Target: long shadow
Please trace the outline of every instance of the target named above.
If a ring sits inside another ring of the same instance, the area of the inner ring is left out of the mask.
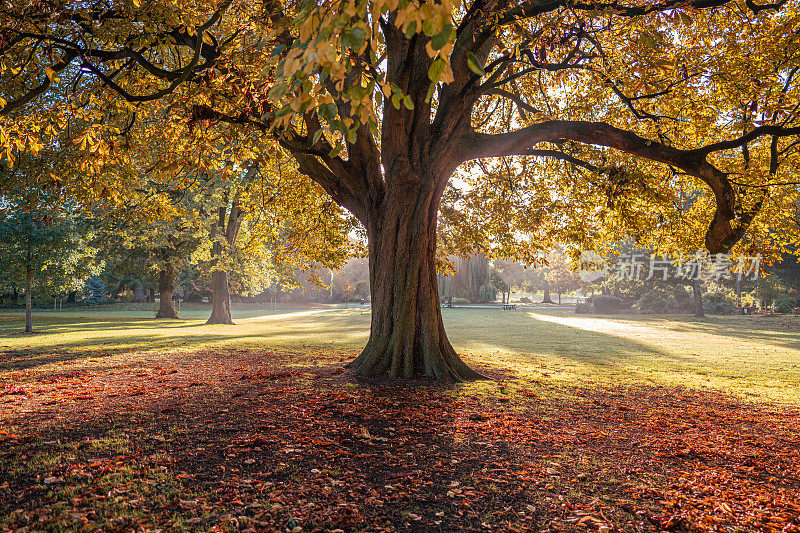
[[[777,317],[766,317],[754,316],[731,319],[714,317],[702,319],[687,318],[680,322],[670,319],[654,319],[660,328],[681,333],[702,333],[711,335],[750,340],[757,340],[776,347],[795,348],[800,347],[800,321],[794,316]]]
[[[369,331],[369,314],[362,310],[345,310],[261,321],[253,318],[222,330],[202,327],[201,323],[157,322],[151,320],[97,321],[82,319],[73,323],[54,324],[46,328],[38,346],[0,350],[0,370],[23,370],[58,362],[78,360],[84,358],[108,358],[127,352],[161,350],[167,355],[171,349],[188,350],[221,346],[255,348],[281,348],[306,351],[340,349],[355,353],[363,347]],[[600,373],[606,372],[625,375],[652,377],[654,372],[708,370],[706,361],[680,348],[669,351],[638,340],[538,319],[524,313],[495,310],[446,310],[444,318],[448,335],[458,351],[485,367],[502,372],[555,360],[566,365],[582,366]],[[122,330],[152,330],[161,328],[160,334],[149,333],[140,337],[119,335]],[[91,334],[64,338],[59,334],[74,333],[77,329]],[[687,323],[687,337],[700,329],[693,323]],[[654,326],[667,327],[672,323],[662,318]],[[602,317],[621,322],[628,321],[628,317]],[[638,319],[630,322],[648,324],[653,322]],[[715,333],[710,323],[706,333]]]
[[[310,348],[324,348],[332,345],[357,347],[360,343],[360,337],[367,332],[352,326],[351,317],[310,315],[305,317],[242,324],[239,328],[230,325],[231,333],[222,333],[203,327],[202,322],[191,324],[178,324],[172,321],[150,322],[143,324],[138,320],[113,323],[108,321],[92,322],[80,322],[42,328],[43,334],[30,338],[40,343],[34,347],[0,349],[0,370],[24,370],[57,362],[73,361],[86,358],[101,359],[113,357],[122,353],[139,352],[177,348],[181,350],[194,347],[214,346],[223,343],[247,344],[248,349],[257,346],[297,349]],[[59,334],[75,333],[76,329],[87,332],[160,329],[165,333],[143,337],[114,335],[74,335],[66,339]],[[185,333],[185,327],[197,328],[197,332]]]
[[[93,332],[132,329],[153,329],[153,322],[129,321],[115,324],[106,320],[96,323],[89,321],[55,326],[47,330],[53,341],[34,349],[9,350],[0,355],[0,370],[23,370],[59,361],[67,361],[90,357],[97,359],[112,357],[124,352],[177,348],[182,350],[222,344],[252,347],[284,347],[288,349],[310,349],[346,348],[357,352],[366,341],[369,325],[369,316],[351,312],[346,314],[328,313],[271,321],[252,321],[224,333],[210,329],[206,331],[197,325],[167,323],[163,329],[164,333],[139,339],[114,335],[74,336],[68,340],[59,339],[59,334],[79,329]],[[501,349],[513,353],[515,358],[524,363],[550,358],[603,370],[631,372],[624,366],[634,360],[650,365],[655,359],[681,367],[693,359],[664,351],[644,343],[611,335],[533,319],[525,314],[510,315],[497,311],[458,311],[459,318],[447,312],[445,319],[447,330],[457,350],[480,356],[491,349]],[[481,314],[492,314],[503,323],[482,320]],[[197,327],[197,332],[186,332],[186,327]],[[495,366],[502,367],[503,363],[498,360]]]
[[[93,316],[89,314],[68,313],[64,312],[34,316],[34,329],[45,333],[58,332],[69,332],[78,327],[83,330],[91,331],[96,330],[149,329],[156,327],[161,328],[193,327],[203,324],[211,313],[191,313],[177,320],[165,319],[156,319],[152,316],[133,316],[129,313],[118,316],[107,316],[109,312],[103,312],[102,316]],[[259,310],[255,309],[233,310],[233,317],[234,321],[248,320],[261,317],[273,317],[285,314],[310,311],[307,309],[288,308],[280,309]],[[20,315],[7,314],[0,316],[0,338],[6,335],[19,333],[24,326],[24,317]],[[316,312],[325,312],[330,310],[322,308],[310,310]]]
[[[586,330],[576,327],[537,319],[525,313],[510,314],[495,316],[501,323],[490,323],[481,331],[454,321],[452,325],[445,319],[449,335],[457,350],[476,353],[496,351],[499,358],[509,351],[523,364],[543,363],[554,358],[564,363],[583,365],[597,370],[633,374],[632,365],[653,366],[653,361],[658,360],[660,365],[681,368],[697,365],[697,358],[688,354],[684,355],[666,351],[647,343],[606,333]]]

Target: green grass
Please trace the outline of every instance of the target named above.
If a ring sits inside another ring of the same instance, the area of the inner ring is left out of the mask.
[[[700,320],[681,316],[619,317],[577,316],[565,311],[505,311],[498,309],[444,309],[444,320],[452,343],[468,362],[495,376],[523,383],[529,380],[554,384],[658,384],[715,389],[754,400],[800,405],[800,320],[796,317],[712,317]],[[370,316],[367,308],[278,309],[262,310],[250,308],[234,310],[235,326],[204,326],[205,308],[184,311],[185,320],[167,321],[140,317],[150,311],[97,311],[75,310],[36,314],[33,327],[42,333],[30,336],[14,334],[22,329],[23,317],[16,312],[0,316],[0,382],[11,383],[13,371],[47,372],[68,360],[86,367],[113,367],[131,363],[140,354],[220,348],[282,348],[309,355],[334,355],[343,361],[355,356],[367,340]]]

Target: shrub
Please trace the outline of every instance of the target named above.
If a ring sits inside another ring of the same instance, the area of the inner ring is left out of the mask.
[[[706,314],[711,314],[724,315],[733,314],[737,312],[736,302],[734,298],[728,294],[720,292],[712,292],[704,295],[704,310]]]
[[[532,303],[531,299],[527,297],[521,297],[519,301],[521,302],[519,303]]]
[[[751,294],[742,294],[741,299],[741,306],[744,307],[757,308],[759,303],[757,299]]]
[[[788,294],[785,294],[780,296],[776,299],[773,307],[775,312],[782,313],[788,313],[792,312],[798,303],[796,299],[792,296]]]
[[[651,291],[641,296],[636,303],[636,307],[639,312],[648,314],[651,313],[667,313],[673,310],[677,307],[677,302],[674,298],[668,299],[661,292],[655,291]]]
[[[593,312],[593,307],[590,301],[580,303],[576,303],[575,310],[575,314],[587,314]]]
[[[465,298],[454,297],[451,302],[455,305],[463,305],[468,304],[470,303],[469,299]]]
[[[685,286],[681,285],[677,285],[673,291],[673,296],[679,305],[691,304],[692,296],[689,290]]]
[[[622,308],[623,301],[618,297],[606,295],[597,295],[592,298],[592,304],[596,313],[609,314],[618,313]]]

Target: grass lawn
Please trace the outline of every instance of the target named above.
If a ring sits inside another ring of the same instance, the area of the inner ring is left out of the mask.
[[[800,322],[797,317],[586,317],[555,310],[443,309],[446,328],[458,352],[491,380],[452,386],[425,383],[367,382],[342,371],[342,365],[356,356],[368,337],[369,313],[367,308],[234,309],[235,326],[203,326],[208,309],[196,306],[183,311],[184,321],[155,321],[147,309],[49,312],[34,315],[35,335],[19,335],[24,319],[18,312],[0,316],[0,530],[137,530],[160,529],[280,531],[344,530],[483,531],[640,531],[645,530],[800,531],[800,421]]]

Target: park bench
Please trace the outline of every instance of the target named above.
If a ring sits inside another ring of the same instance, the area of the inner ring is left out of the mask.
[[[515,304],[503,304],[502,307],[505,310],[515,310],[517,309],[517,305]]]

